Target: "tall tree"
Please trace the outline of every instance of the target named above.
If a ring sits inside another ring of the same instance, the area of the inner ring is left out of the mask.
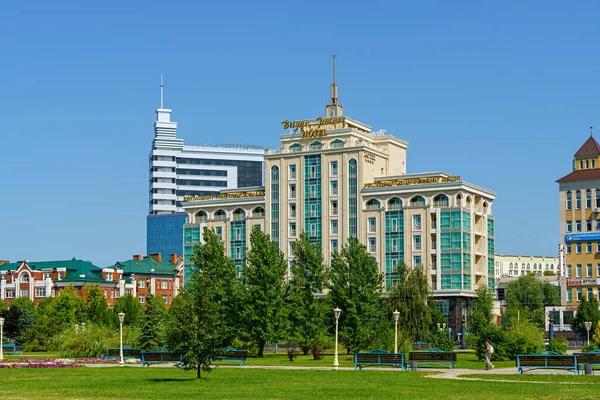
[[[257,344],[259,357],[263,356],[265,344],[269,341],[277,341],[282,338],[285,312],[284,308],[285,282],[285,277],[287,269],[287,263],[277,244],[271,241],[269,236],[256,227],[252,231],[250,239],[251,249],[247,255],[247,260],[243,270],[245,280],[244,317],[246,335]]]
[[[427,341],[430,333],[432,318],[432,311],[429,305],[429,287],[426,276],[423,270],[422,266],[417,266],[409,270],[403,262],[398,267],[400,282],[395,285],[389,295],[384,301],[384,308],[389,318],[391,318],[393,311],[397,309],[400,313],[398,324],[413,340]]]
[[[544,326],[545,313],[544,306],[560,305],[560,299],[558,295],[558,288],[547,283],[543,284],[531,274],[520,276],[518,280],[512,282],[507,285],[505,293],[508,311],[509,313],[514,315],[519,311],[522,318],[526,318],[536,323],[540,326]]]
[[[118,299],[114,307],[114,313],[118,315],[118,314],[122,312],[125,314],[123,323],[125,326],[140,327],[142,324],[144,313],[144,309],[139,300],[135,298],[132,294],[126,294]]]
[[[164,347],[165,343],[165,332],[167,313],[166,307],[162,296],[157,296],[149,292],[146,298],[146,309],[144,315],[143,323],[139,339],[140,347],[143,350],[148,350],[156,348]]]
[[[592,295],[587,299],[583,296],[580,302],[575,316],[571,324],[572,329],[580,335],[587,335],[585,324],[585,322],[591,322],[590,337],[593,337],[596,328],[600,319],[600,312],[598,309],[598,302],[596,296]]]
[[[86,296],[85,300],[87,305],[87,320],[101,326],[111,326],[113,322],[112,314],[108,307],[107,299],[101,291],[98,285],[86,287]]]
[[[169,343],[173,350],[181,352],[187,369],[196,369],[198,379],[202,370],[210,373],[212,362],[221,358],[223,348],[230,345],[235,337],[240,303],[241,283],[236,277],[236,268],[234,262],[225,255],[225,249],[220,237],[214,230],[204,229],[203,234],[203,244],[195,247],[191,259],[195,267],[192,271],[191,279],[187,282],[181,294],[174,299],[169,312],[170,322],[167,332]]]
[[[356,238],[350,238],[339,253],[333,253],[333,258],[329,270],[329,287],[328,300],[332,307],[338,307],[342,310],[339,321],[340,327],[339,337],[341,342],[345,345],[349,353],[358,351],[369,346],[371,337],[374,333],[377,320],[378,309],[377,304],[380,298],[383,280],[376,262],[367,251],[366,246],[362,245]]]
[[[481,286],[476,291],[476,296],[473,301],[472,311],[469,319],[467,328],[469,333],[475,335],[479,335],[483,332],[487,332],[489,326],[493,324],[492,320],[493,316],[493,294],[489,291],[487,286]]]
[[[320,246],[312,244],[307,234],[303,232],[293,245],[294,263],[291,268],[292,276],[288,286],[288,307],[291,339],[300,346],[304,354],[308,354],[310,349],[321,344],[325,335],[324,310],[323,301],[315,295],[323,289],[324,277],[323,258]]]

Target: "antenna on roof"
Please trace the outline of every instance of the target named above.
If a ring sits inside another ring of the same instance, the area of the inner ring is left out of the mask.
[[[163,94],[164,96],[163,89],[163,76],[161,73],[160,86],[160,108],[163,109]]]
[[[593,135],[593,126],[590,126],[590,137],[594,136]]]

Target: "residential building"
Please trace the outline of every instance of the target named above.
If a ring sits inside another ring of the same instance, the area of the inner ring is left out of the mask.
[[[561,240],[565,250],[565,266],[564,273],[567,278],[567,305],[576,306],[582,298],[589,298],[593,295],[598,296],[598,289],[600,285],[600,146],[591,135],[579,150],[575,153],[573,163],[573,171],[557,181],[559,185],[560,226]]]
[[[526,274],[531,273],[535,275],[542,275],[547,274],[557,275],[558,269],[558,257],[546,256],[507,255],[495,254],[496,279],[502,277],[526,275]]]
[[[182,231],[185,220],[181,203],[185,196],[202,196],[216,194],[223,189],[257,186],[264,185],[264,149],[258,146],[246,145],[190,146],[184,144],[184,140],[177,137],[177,122],[171,120],[171,109],[163,108],[161,84],[161,107],[156,110],[157,119],[154,125],[154,138],[149,158],[149,214],[147,218],[147,254],[157,253],[182,255],[183,251]]]
[[[358,238],[377,261],[385,278],[385,290],[390,290],[399,278],[397,267],[402,261],[409,266],[423,265],[436,300],[447,317],[450,329],[456,334],[461,328],[461,320],[468,314],[476,289],[483,284],[494,289],[494,220],[491,209],[496,193],[464,181],[459,177],[440,172],[406,174],[406,158],[407,142],[383,131],[374,132],[370,126],[344,115],[342,105],[337,102],[337,86],[334,82],[331,88],[331,101],[326,107],[325,116],[311,119],[284,121],[280,149],[267,150],[265,157],[267,174],[265,186],[246,189],[224,190],[218,195],[184,197],[183,207],[188,216],[184,231],[184,259],[188,262],[193,245],[201,241],[203,227],[215,228],[225,242],[227,254],[232,258],[240,271],[250,244],[249,239],[251,229],[256,226],[270,234],[291,264],[294,260],[292,245],[302,231],[307,233],[311,241],[321,245],[325,260],[329,261],[331,253],[340,250],[350,237]]]

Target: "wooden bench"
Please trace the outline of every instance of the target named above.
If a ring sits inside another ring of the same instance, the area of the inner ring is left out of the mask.
[[[178,366],[182,366],[183,363],[182,358],[182,354],[174,352],[152,351],[147,352],[141,352],[142,367],[146,366],[150,367],[150,364],[159,363],[163,363],[172,362],[178,364]]]
[[[123,347],[123,358],[131,358],[140,359],[141,357],[141,350],[139,349],[128,347]],[[104,358],[111,359],[120,359],[120,349],[118,348],[112,348],[108,350],[109,355]]]
[[[451,368],[455,368],[457,357],[456,352],[449,352],[434,348],[430,348],[426,351],[413,351],[409,353],[409,360],[407,364],[410,364],[411,368],[416,368],[420,365],[425,364],[436,364],[447,365]]]
[[[405,369],[404,358],[404,353],[393,353],[380,349],[376,349],[369,352],[358,353],[354,353],[354,369],[362,369],[362,366],[367,365],[381,365],[399,367],[403,370]]]
[[[3,352],[4,354],[8,354],[17,355],[17,354],[22,355],[23,351],[23,347],[12,344],[3,344],[2,346]]]
[[[570,370],[579,375],[578,362],[578,355],[562,355],[554,352],[544,351],[539,353],[524,355],[522,354],[516,355],[517,373],[522,375],[525,371],[525,369],[531,370],[538,369],[563,369]]]
[[[227,347],[222,349],[222,353],[221,357],[219,361],[230,361],[239,363],[240,366],[247,365],[246,363],[248,352],[247,350],[239,350],[232,347]]]
[[[591,364],[592,366],[596,366],[600,365],[600,350],[589,351],[591,352],[581,353],[574,353],[577,357],[577,361],[578,365],[585,364]]]

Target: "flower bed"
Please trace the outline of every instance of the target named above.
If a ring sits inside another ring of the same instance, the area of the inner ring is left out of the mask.
[[[118,360],[109,359],[89,358],[70,359],[66,358],[56,358],[18,357],[20,358],[5,359],[3,363],[10,364],[33,364],[46,363],[65,364],[93,364],[100,363],[104,364],[117,363]]]
[[[0,364],[0,369],[5,368],[60,368],[83,367],[83,365],[74,363],[54,363],[46,362],[48,363],[40,362],[35,363],[12,363]]]

